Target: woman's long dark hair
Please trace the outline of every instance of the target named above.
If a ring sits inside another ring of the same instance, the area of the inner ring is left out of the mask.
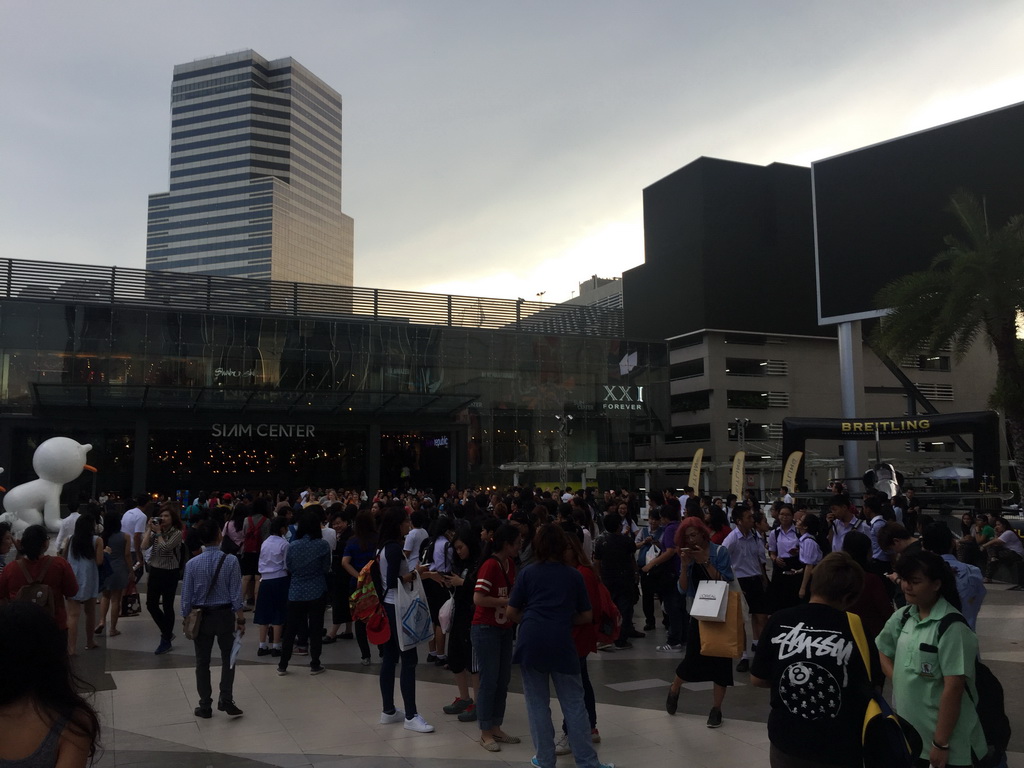
[[[519,539],[522,535],[520,530],[517,526],[504,522],[494,532],[491,539],[486,545],[481,559],[485,560],[490,557],[494,556],[499,552],[507,545],[513,543]]]
[[[83,560],[95,560],[96,555],[93,540],[95,529],[95,520],[90,514],[81,514],[76,521],[68,552]]]
[[[404,506],[398,505],[389,505],[382,514],[378,536],[380,547],[393,542],[402,542],[403,538],[401,532],[401,527],[407,516]]]
[[[3,681],[0,691],[0,708],[26,698],[32,701],[45,717],[67,717],[69,729],[89,742],[89,759],[94,757],[98,747],[100,727],[95,711],[77,691],[86,685],[73,675],[67,652],[67,641],[51,615],[33,603],[18,601],[0,607],[0,677]]]
[[[919,574],[927,580],[940,582],[940,595],[958,611],[962,609],[961,601],[956,585],[956,577],[950,566],[937,554],[922,550],[923,551],[901,555],[894,568],[897,575],[902,579],[908,579],[912,576]]]
[[[102,537],[105,545],[108,545],[111,537],[122,530],[121,519],[121,513],[111,512],[104,515],[103,522],[103,530]]]
[[[231,521],[234,526],[236,532],[242,532],[245,520],[249,513],[250,507],[244,503],[238,503],[235,507],[231,515]]]
[[[372,512],[368,509],[362,509],[357,513],[353,524],[354,534],[357,540],[360,550],[364,552],[371,549],[375,545],[376,539],[376,534],[375,521]]]

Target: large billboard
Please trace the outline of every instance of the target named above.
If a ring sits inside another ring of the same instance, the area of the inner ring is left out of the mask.
[[[958,233],[957,222],[947,209],[951,194],[965,188],[984,201],[991,226],[1002,227],[1012,215],[1024,213],[1024,102],[812,163],[818,315],[819,324],[828,324],[883,315],[873,301],[879,288],[900,275],[927,269],[935,255],[943,249],[943,237]]]

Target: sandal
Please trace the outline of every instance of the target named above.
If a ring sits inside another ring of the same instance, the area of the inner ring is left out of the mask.
[[[498,752],[502,749],[496,738],[490,741],[485,741],[482,737],[479,742],[482,747],[488,751],[493,752]]]
[[[99,644],[94,644],[90,645],[85,645],[86,650],[92,650],[96,649],[100,647]]]
[[[505,733],[501,733],[493,736],[494,740],[501,744],[517,744],[521,743],[520,737],[506,734]]]
[[[108,637],[115,637],[120,635],[121,633],[119,630],[113,629],[108,632]]]
[[[103,624],[99,624],[94,630],[94,635],[102,635],[105,630],[105,625]]]

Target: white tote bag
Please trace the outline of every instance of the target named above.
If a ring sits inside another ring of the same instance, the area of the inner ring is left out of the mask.
[[[730,584],[723,580],[703,580],[697,587],[690,611],[692,617],[703,621],[720,622],[725,622],[728,608],[728,602],[726,595]]]
[[[433,638],[433,626],[427,601],[421,579],[417,577],[411,582],[407,584],[399,580],[396,592],[396,620],[399,626],[391,629],[396,632],[400,650],[408,650]]]

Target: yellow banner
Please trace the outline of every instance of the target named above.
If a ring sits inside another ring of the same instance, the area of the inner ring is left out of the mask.
[[[691,467],[689,476],[688,485],[693,488],[695,493],[699,496],[701,492],[699,483],[704,449],[700,447],[695,453]]]
[[[794,451],[788,456],[784,469],[782,477],[782,485],[787,487],[791,494],[796,492],[796,480],[797,472],[804,453],[800,451]]]
[[[738,451],[734,457],[731,480],[731,493],[740,498],[742,494],[744,483],[744,475],[745,451]]]

